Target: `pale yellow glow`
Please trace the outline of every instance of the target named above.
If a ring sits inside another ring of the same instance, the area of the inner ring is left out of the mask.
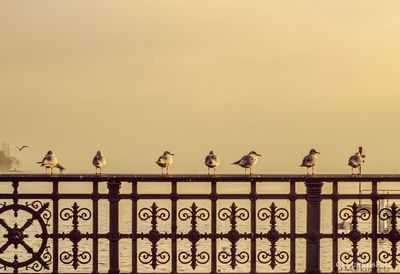
[[[171,173],[188,173],[207,172],[203,162],[209,150],[213,150],[222,158],[219,172],[242,173],[241,169],[229,164],[253,149],[263,155],[254,171],[262,173],[304,173],[297,165],[312,146],[321,151],[320,162],[316,172],[333,173],[349,172],[346,161],[359,145],[364,145],[367,156],[366,172],[399,172],[400,134],[399,118],[400,114],[400,1],[319,1],[216,0],[70,1],[26,1],[2,0],[0,4],[0,103],[1,140],[16,145],[28,144],[32,147],[22,153],[13,152],[22,162],[21,168],[26,171],[43,172],[34,163],[52,148],[69,172],[95,172],[90,162],[97,150],[102,149],[109,163],[103,172],[157,173],[159,169],[153,162],[166,149],[176,154]]]

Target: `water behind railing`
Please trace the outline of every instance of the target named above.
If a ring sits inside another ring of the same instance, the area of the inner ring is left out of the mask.
[[[120,233],[132,233],[132,205],[129,199],[120,200]],[[130,273],[132,266],[131,239],[120,239],[120,269],[122,273]],[[321,239],[321,272],[332,272],[332,239]],[[257,194],[289,194],[289,183],[275,182],[257,184]],[[332,200],[322,200],[321,209],[321,233],[332,233]],[[138,182],[138,193],[160,193],[171,194],[171,183],[167,182],[147,183]],[[20,184],[19,193],[52,193],[52,182],[27,182]],[[239,183],[219,182],[217,192],[221,194],[234,193],[248,194],[250,190],[249,182]],[[178,193],[210,194],[210,183],[184,183],[178,183]],[[299,198],[296,202],[296,233],[306,233],[306,201]],[[107,233],[109,229],[109,201],[102,198],[99,202],[99,233]],[[105,239],[99,239],[99,272],[107,272],[109,268],[109,241]],[[92,193],[92,187],[90,183],[60,183],[59,193]],[[305,239],[296,239],[296,271],[304,273],[305,265]],[[177,200],[178,211],[183,208],[189,208],[194,201],[197,206],[210,210],[211,200]],[[232,200],[218,199],[217,204],[217,210],[229,206],[234,202],[240,208],[250,209],[250,200]],[[70,207],[76,201],[80,207],[85,207],[92,211],[92,200],[76,200],[60,199],[59,204],[59,209]],[[258,199],[257,204],[257,210],[263,207],[268,207],[273,202],[279,207],[290,209],[290,200],[270,200]],[[171,200],[144,200],[140,199],[138,203],[138,209],[149,207],[155,201],[159,207],[171,209]],[[80,265],[76,272],[71,265],[60,264],[60,272],[88,273],[92,271],[92,263]],[[148,265],[138,263],[138,272],[171,272],[171,262],[164,265],[159,265],[155,271]],[[261,272],[289,272],[289,264],[279,265],[273,270],[267,265],[257,262],[257,269]],[[193,271],[189,265],[178,263],[178,272],[210,272],[210,264],[200,265]],[[250,272],[250,264],[238,265],[234,271],[228,265],[218,263],[218,268],[222,272]],[[344,183],[339,185],[339,194],[358,193],[358,183]],[[202,233],[211,233],[211,218],[206,221],[198,221],[198,230]],[[161,233],[169,233],[171,229],[171,218],[166,221],[159,220],[158,229]],[[277,230],[281,233],[290,233],[290,220],[278,221]],[[92,220],[79,222],[79,230],[83,233],[92,233]],[[211,254],[211,241],[202,239],[198,244],[198,252],[205,251]],[[59,221],[59,233],[68,234],[72,228],[71,221]],[[166,251],[171,253],[171,240],[161,239],[158,244],[159,252]],[[190,230],[190,221],[182,221],[178,219],[178,229],[177,234],[186,233]],[[190,249],[190,242],[186,239],[177,239],[178,253]],[[92,239],[79,241],[79,250],[92,252]],[[250,232],[250,219],[244,221],[239,220],[237,228],[239,232]],[[290,240],[280,239],[277,245],[278,250],[290,252]],[[150,249],[150,242],[146,239],[138,239],[138,255],[141,251]],[[218,220],[217,233],[229,231],[230,227],[229,221],[222,221]],[[238,243],[238,251],[250,251],[250,240],[241,239]],[[350,240],[339,240],[339,254],[345,250],[349,251],[351,247]],[[268,232],[270,223],[257,220],[257,232]],[[228,249],[231,243],[227,240],[217,240],[217,252]],[[138,233],[147,233],[151,228],[149,222],[138,222]],[[68,240],[59,240],[59,252],[71,249],[72,243]],[[363,251],[371,252],[371,245],[370,240],[362,240],[358,248]],[[269,249],[269,241],[257,239],[257,251]],[[359,231],[370,231],[371,219],[367,221],[360,221]],[[378,240],[378,246],[379,250],[390,250],[390,243],[386,240]],[[28,216],[19,215],[16,219],[10,213],[5,218],[15,219],[16,223],[22,224]],[[339,210],[359,200],[341,200],[339,202]],[[12,189],[9,185],[1,183],[0,188],[0,193],[12,193]],[[305,188],[303,183],[296,183],[296,194],[305,194]],[[122,183],[121,193],[129,194],[131,190],[129,183]],[[332,193],[331,183],[326,183],[323,188],[323,193],[328,194]],[[108,193],[106,183],[100,183],[99,193]],[[26,241],[36,246],[41,240],[32,237]],[[41,233],[35,225],[27,234],[33,235]],[[3,254],[2,258],[12,261],[13,253]],[[363,188],[370,188],[370,182],[363,182]],[[6,238],[0,237],[0,246],[6,242]],[[47,232],[52,233],[52,219]],[[390,189],[393,185],[385,183],[385,188]],[[49,203],[51,210],[52,200],[40,200]],[[20,200],[19,203],[32,202],[32,200]],[[52,251],[52,240],[47,243]],[[29,256],[25,254],[20,256],[21,260]],[[395,202],[399,204],[399,200],[389,200],[390,203]],[[12,200],[2,200],[10,204]],[[391,272],[391,269],[385,269],[384,272]],[[5,272],[12,272],[12,268]],[[0,236],[4,232],[0,230]],[[370,203],[369,199],[364,202]]]

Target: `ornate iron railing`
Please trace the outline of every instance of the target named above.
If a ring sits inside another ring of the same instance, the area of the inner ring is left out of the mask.
[[[18,174],[0,176],[0,270],[5,273],[222,273],[226,272],[245,273],[349,273],[362,271],[368,273],[393,272],[399,271],[400,256],[398,249],[400,234],[397,221],[400,216],[400,209],[396,202],[400,194],[379,193],[380,184],[400,182],[400,175],[363,175],[359,176],[333,175],[302,176],[298,175],[254,175],[250,176],[228,175],[205,176],[201,175],[42,175]],[[346,187],[357,182],[371,185],[371,193],[339,193],[339,184]],[[122,202],[128,202],[131,213],[128,232],[120,230],[121,221],[126,223],[126,206],[121,210]],[[43,185],[33,191],[21,191],[21,186],[33,187],[38,182],[45,182],[52,186],[48,193]],[[227,192],[217,191],[220,184],[230,183],[233,189]],[[68,187],[85,186],[92,186],[89,193]],[[274,184],[283,187],[280,191],[272,193],[267,189]],[[235,191],[236,184],[248,186],[249,191]],[[150,192],[139,192],[140,186],[153,186]],[[167,193],[159,190],[159,184],[170,189]],[[381,202],[389,199],[392,203],[383,207]],[[60,185],[67,186],[67,191],[60,191]],[[129,247],[125,244],[121,250],[123,241],[130,241]],[[347,226],[347,230],[340,230],[338,225]],[[330,222],[326,221],[326,214],[331,215]],[[103,223],[102,216],[107,216],[107,222]],[[368,202],[364,204],[354,202],[361,200]],[[325,208],[325,201],[329,202],[329,208]],[[187,189],[180,193],[179,187]],[[106,185],[106,191],[100,191]]]

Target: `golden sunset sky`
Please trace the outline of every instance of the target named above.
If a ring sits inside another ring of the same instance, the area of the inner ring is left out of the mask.
[[[195,173],[206,172],[203,162],[208,150],[213,149],[221,157],[220,173],[242,173],[241,168],[229,164],[253,149],[263,155],[254,171],[261,173],[304,173],[298,165],[311,147],[321,152],[319,165],[316,170],[321,173],[348,173],[347,159],[362,144],[367,155],[365,171],[371,173],[400,173],[400,127],[400,1],[375,1],[211,0],[78,1],[29,1],[1,0],[0,5],[0,142],[6,141],[11,145],[30,145],[30,149],[12,153],[22,161],[21,169],[28,172],[43,172],[35,163],[51,148],[69,172],[94,172],[90,161],[99,148],[109,160],[104,172],[159,173],[154,161],[166,149],[177,154],[171,173]]]

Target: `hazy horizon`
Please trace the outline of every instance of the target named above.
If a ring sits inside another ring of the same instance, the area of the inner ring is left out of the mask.
[[[252,150],[262,154],[254,173],[303,173],[305,169],[298,167],[302,158],[312,147],[321,152],[317,173],[349,173],[348,158],[362,144],[367,155],[364,173],[400,173],[397,155],[400,151],[400,107],[400,78],[398,74],[400,35],[400,1],[354,1],[241,1],[237,0],[167,1],[52,1],[28,2],[3,0],[0,5],[0,110],[1,142],[8,142],[10,146],[29,145],[28,149],[11,153],[21,161],[20,169],[27,172],[44,172],[36,164],[48,150],[53,150],[69,173],[94,171],[91,161],[96,151],[102,149],[109,163],[102,172],[157,173],[161,170],[153,162],[166,149],[177,154],[170,173],[205,173],[204,157],[212,149],[222,158],[219,173],[242,173],[243,169],[229,164]]]

